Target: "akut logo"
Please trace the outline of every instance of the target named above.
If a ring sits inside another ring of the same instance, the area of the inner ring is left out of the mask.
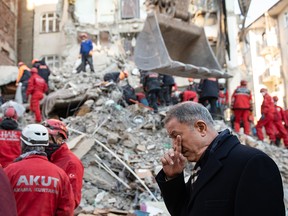
[[[48,176],[37,176],[31,175],[29,176],[21,175],[18,180],[16,186],[21,186],[22,184],[26,186],[44,186],[48,187],[52,185],[55,189],[56,188],[59,181],[59,179],[54,177]]]

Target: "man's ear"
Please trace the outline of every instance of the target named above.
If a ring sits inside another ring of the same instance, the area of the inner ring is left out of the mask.
[[[205,134],[206,134],[207,128],[207,127],[206,123],[202,120],[199,120],[195,122],[194,125],[194,126],[200,133]]]

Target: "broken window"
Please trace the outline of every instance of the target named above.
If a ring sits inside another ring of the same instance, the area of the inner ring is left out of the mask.
[[[58,32],[59,30],[59,20],[57,18],[56,12],[52,12],[54,13],[45,13],[41,18],[41,28],[40,26],[41,31],[39,32],[45,33],[54,32]]]
[[[52,55],[48,56],[44,56],[42,57],[46,60],[45,61],[49,68],[59,68],[61,65],[61,57],[57,55]]]
[[[126,19],[139,18],[139,0],[121,0],[121,17],[122,19]]]

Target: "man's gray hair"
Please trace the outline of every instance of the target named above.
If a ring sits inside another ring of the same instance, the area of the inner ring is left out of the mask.
[[[185,102],[184,102],[177,104],[170,109],[166,114],[166,116],[164,120],[164,124],[166,124],[173,118],[175,118],[181,123],[193,126],[196,121],[199,120],[203,120],[208,126],[212,127],[214,126],[214,122],[212,117],[207,108],[205,107],[201,104],[195,102],[189,101]]]

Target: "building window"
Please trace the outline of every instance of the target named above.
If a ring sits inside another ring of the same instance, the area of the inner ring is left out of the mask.
[[[288,26],[288,12],[285,12],[284,15],[284,25],[286,29]]]
[[[45,13],[41,18],[41,31],[42,33],[57,32],[59,31],[59,20],[57,19],[56,12],[52,12],[54,13]]]
[[[121,0],[121,18],[124,19],[128,19],[139,18],[140,15],[139,0]]]
[[[57,55],[53,55],[49,56],[45,56],[43,57],[45,60],[46,65],[50,68],[52,69],[53,68],[59,68],[61,65],[61,57]]]

